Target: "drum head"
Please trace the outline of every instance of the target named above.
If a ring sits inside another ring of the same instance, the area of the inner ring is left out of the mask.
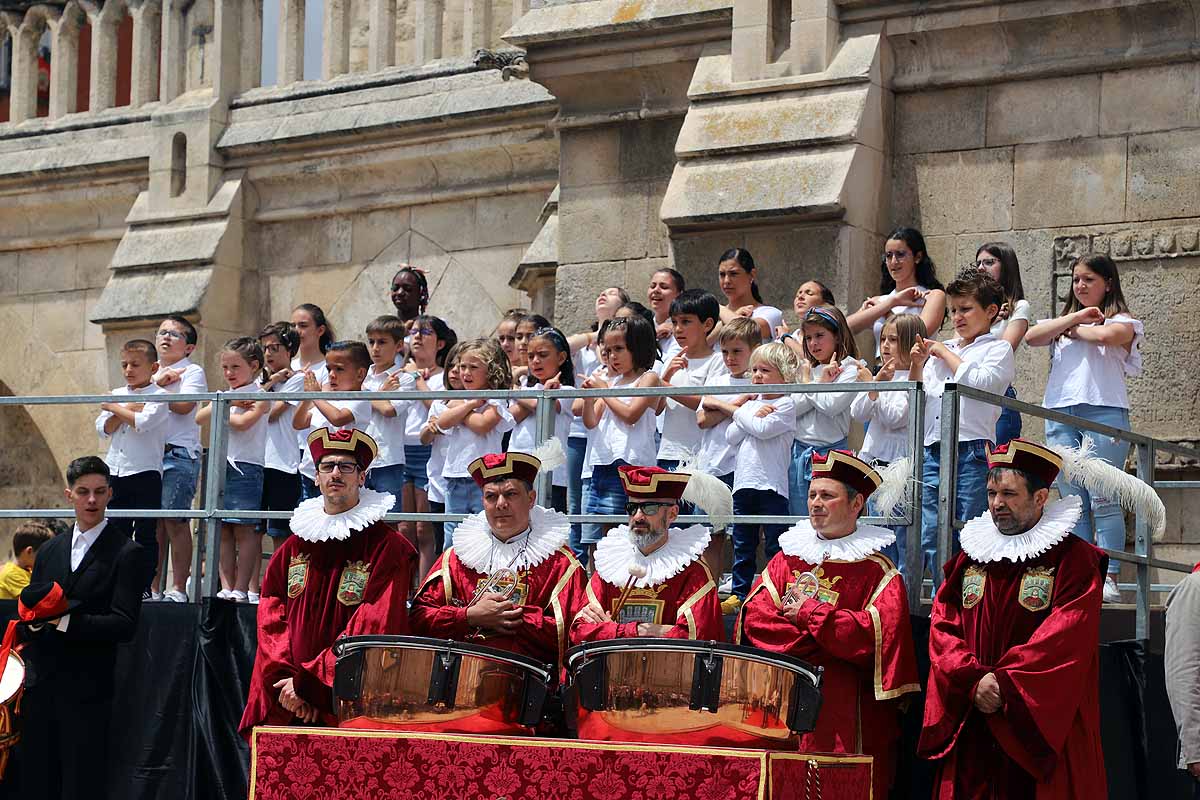
[[[17,653],[9,652],[8,661],[3,674],[0,678],[0,703],[4,703],[10,700],[23,686],[25,670],[23,661]]]

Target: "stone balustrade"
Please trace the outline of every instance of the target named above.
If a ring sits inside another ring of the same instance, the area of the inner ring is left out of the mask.
[[[321,14],[321,81],[357,72],[373,73],[400,66],[419,66],[442,58],[471,57],[477,50],[500,45],[499,34],[510,22],[495,15],[511,8],[504,0],[463,0],[460,20],[447,20],[447,0],[322,0],[116,0],[70,0],[64,4],[37,4],[24,11],[0,11],[0,41],[10,38],[12,55],[8,125],[16,125],[41,116],[54,120],[83,111],[95,115],[118,105],[118,82],[128,80],[128,109],[138,109],[156,102],[169,103],[186,92],[209,87],[225,101],[262,83],[264,3],[278,3],[276,82],[281,87],[304,80],[306,11],[315,7]],[[51,69],[48,110],[38,108],[39,50],[49,33]],[[217,41],[218,6],[235,21],[224,41]],[[86,73],[80,69],[80,32],[90,29],[90,48]],[[117,30],[129,20],[133,23],[131,52],[126,56]],[[510,0],[513,23],[527,12],[530,0]],[[80,73],[87,76],[87,109],[79,109]],[[351,57],[355,46],[361,49],[364,32],[367,52],[365,63]],[[127,76],[117,71],[122,60],[131,65]],[[411,58],[399,59],[398,53],[411,53]]]

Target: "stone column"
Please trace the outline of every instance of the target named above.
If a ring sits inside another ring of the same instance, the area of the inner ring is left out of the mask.
[[[242,54],[244,41],[243,16],[243,0],[214,0],[214,48],[216,61],[213,84],[214,94],[219,104],[225,104],[242,90]]]
[[[161,18],[161,0],[129,0],[129,11],[133,19],[133,44],[131,78],[131,106],[135,108],[159,99],[159,69],[158,54],[162,31]]]
[[[839,25],[835,0],[791,0],[792,9],[790,31],[790,61],[795,74],[805,74],[822,72],[829,66],[837,47],[839,36]]]
[[[322,77],[327,80],[349,72],[349,60],[350,0],[325,0],[325,9],[323,30]]]
[[[243,90],[261,86],[262,68],[263,0],[243,0],[242,5],[241,38],[241,76],[240,85]]]
[[[442,47],[444,0],[416,0],[414,18],[414,53],[418,66],[440,58],[442,54]]]
[[[490,42],[492,22],[492,0],[464,0],[463,35],[463,55],[468,58],[473,56],[476,50],[488,47]]]
[[[732,58],[733,79],[739,82],[821,72],[827,68],[837,47],[839,34],[835,0],[735,0],[733,13]]]
[[[58,19],[49,21],[52,37],[52,54],[54,67],[51,71],[50,104],[50,118],[54,119],[77,112],[78,67],[78,37],[82,13],[74,3],[70,3]]]
[[[278,43],[277,84],[283,86],[303,80],[305,11],[305,0],[279,0],[279,26],[280,34]]]
[[[2,18],[13,44],[12,53],[10,102],[10,122],[17,123],[37,117],[37,56],[36,52],[38,37],[27,20],[17,13],[5,12]]]
[[[183,93],[186,73],[186,41],[182,8],[187,0],[162,0],[161,12],[161,22],[160,85],[159,98],[164,103],[169,103]]]
[[[369,71],[376,72],[395,65],[396,0],[370,0],[369,15]]]
[[[109,0],[101,5],[95,0],[78,0],[88,17],[92,33],[91,43],[89,111],[95,113],[111,108],[115,105],[118,39],[117,29],[127,10],[124,0]]]

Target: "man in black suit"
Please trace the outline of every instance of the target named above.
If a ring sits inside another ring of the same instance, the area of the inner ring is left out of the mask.
[[[102,798],[106,796],[107,748],[113,703],[114,670],[118,644],[132,640],[137,626],[144,578],[137,545],[104,518],[112,494],[109,471],[104,461],[90,455],[75,460],[68,466],[66,496],[74,506],[76,521],[72,531],[55,537],[40,548],[31,583],[56,582],[62,587],[70,607],[69,613],[23,631],[26,675],[21,717],[23,730],[20,748],[21,797],[27,800],[61,798]]]

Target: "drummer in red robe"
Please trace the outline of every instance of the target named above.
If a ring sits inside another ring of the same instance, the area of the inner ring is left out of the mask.
[[[622,465],[618,469],[628,503],[629,524],[615,527],[595,546],[594,559],[595,571],[587,587],[588,602],[575,618],[570,631],[572,643],[630,637],[656,637],[724,641],[724,627],[715,584],[701,557],[711,539],[710,529],[700,524],[673,529],[681,500],[695,503],[711,515],[727,518],[732,508],[732,494],[725,484],[709,475],[669,472],[660,468]]]
[[[867,754],[873,756],[873,797],[886,798],[894,776],[901,701],[906,695],[920,691],[905,585],[894,564],[879,551],[895,541],[894,531],[857,522],[868,498],[882,483],[875,469],[848,451],[833,450],[826,456],[814,455],[808,502],[809,517],[779,536],[780,552],[772,558],[745,600],[735,631],[738,642],[797,657],[824,669],[821,706],[815,730],[801,736],[801,751]]]
[[[1059,454],[1033,442],[1015,439],[989,454],[988,513],[966,523],[960,537],[962,551],[949,562],[931,616],[930,650],[931,666],[919,756],[938,760],[934,797],[942,800],[1083,798],[1101,800],[1107,796],[1098,704],[1099,624],[1107,556],[1071,532],[1082,511],[1077,495],[1048,502],[1049,490],[1064,463]]]
[[[570,524],[566,515],[536,504],[537,495],[532,485],[540,469],[553,469],[536,456],[520,451],[485,455],[467,468],[482,491],[484,510],[465,519],[455,530],[454,543],[435,563],[414,600],[411,611],[413,632],[419,635],[481,643],[561,667],[569,623],[584,597],[585,573],[568,547]]]
[[[377,444],[364,432],[350,428],[333,432],[323,428],[310,435],[308,443],[317,471],[317,485],[322,495],[299,504],[290,521],[292,535],[274,552],[263,578],[258,613],[257,652],[247,704],[239,728],[247,738],[255,725],[284,725],[299,722],[336,725],[332,704],[335,657],[330,649],[339,637],[375,634],[404,634],[408,632],[406,601],[416,559],[415,549],[393,526],[380,520],[393,506],[393,495],[364,488],[365,472],[377,453]]]

